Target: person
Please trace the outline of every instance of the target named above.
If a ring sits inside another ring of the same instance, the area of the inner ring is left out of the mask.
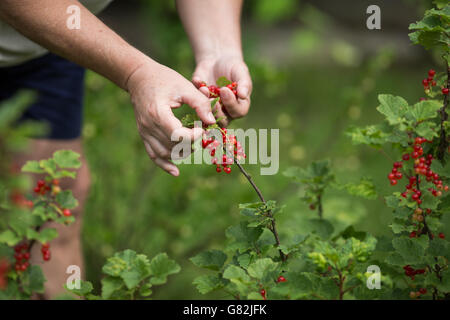
[[[52,298],[64,292],[63,286],[67,279],[66,268],[70,265],[83,265],[80,235],[82,210],[90,185],[89,171],[83,154],[81,137],[84,68],[95,71],[128,92],[135,112],[137,128],[149,157],[158,166],[173,176],[179,176],[179,170],[170,160],[170,153],[174,143],[170,138],[175,129],[184,138],[197,139],[201,134],[201,129],[183,128],[181,122],[172,114],[172,109],[184,103],[192,107],[205,124],[211,124],[216,121],[211,111],[207,88],[201,87],[201,82],[214,83],[219,77],[224,76],[237,83],[237,97],[227,87],[219,89],[223,106],[218,106],[217,117],[222,118],[221,125],[226,126],[230,120],[246,115],[249,109],[252,86],[251,78],[242,54],[240,20],[243,0],[176,0],[177,10],[190,41],[195,55],[196,67],[190,82],[175,71],[159,63],[132,46],[100,21],[95,15],[107,6],[112,0],[1,0],[0,5],[0,101],[7,99],[22,89],[31,89],[37,92],[37,98],[23,114],[21,119],[32,119],[47,123],[50,128],[48,135],[31,141],[28,152],[17,156],[17,163],[22,164],[27,160],[48,158],[58,149],[71,149],[81,154],[82,166],[75,181],[62,181],[62,187],[72,189],[80,205],[73,212],[77,222],[68,227],[50,226],[58,229],[59,237],[51,242],[52,259],[43,263],[39,245],[34,246],[31,253],[33,263],[40,264],[47,279],[44,298]],[[78,12],[80,28],[69,28],[68,19],[73,12]]]

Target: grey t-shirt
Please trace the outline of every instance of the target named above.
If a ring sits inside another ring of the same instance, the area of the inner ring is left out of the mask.
[[[35,43],[19,33],[9,25],[1,20],[0,21],[0,67],[13,66],[41,56],[48,52],[46,49]],[[79,0],[80,3],[93,13],[97,14],[105,8],[112,0]],[[66,17],[70,17],[68,13]],[[80,18],[82,23],[82,15]]]

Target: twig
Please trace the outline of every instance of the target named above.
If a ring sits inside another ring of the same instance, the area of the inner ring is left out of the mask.
[[[246,171],[238,161],[234,158],[234,162],[238,167],[241,172],[246,178],[252,186],[257,194],[261,201],[265,204],[267,203],[260,190],[256,185],[252,178]],[[267,215],[271,220],[271,225],[270,230],[273,234],[275,238],[277,248],[278,247],[280,246],[280,242],[278,233],[276,227],[275,221],[272,214],[270,210],[267,211]],[[279,251],[280,257],[282,261],[286,261],[287,257],[282,251],[280,248]]]
[[[446,109],[448,105],[449,101],[449,94],[448,94],[444,96],[444,100],[443,105],[439,112],[441,116],[440,127],[440,138],[437,156],[440,161],[444,161],[444,156],[449,144],[448,143],[445,129],[444,124],[448,119],[448,115]],[[449,89],[450,87],[450,67],[447,62],[447,79],[446,88]]]

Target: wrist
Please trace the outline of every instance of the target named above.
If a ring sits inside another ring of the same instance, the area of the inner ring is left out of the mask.
[[[155,69],[156,70],[159,65],[160,64],[153,60],[149,57],[142,54],[143,55],[137,58],[139,59],[135,59],[128,69],[128,71],[126,74],[123,87],[129,93],[133,86],[145,77],[150,79],[152,75],[156,73]]]
[[[195,50],[195,59],[197,64],[198,64],[204,61],[216,61],[226,57],[230,58],[243,60],[243,54],[240,45],[229,46],[223,47],[221,43],[221,46],[217,46]]]

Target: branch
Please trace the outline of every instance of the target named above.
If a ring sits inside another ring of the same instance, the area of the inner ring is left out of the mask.
[[[234,162],[238,167],[241,172],[246,178],[252,186],[260,199],[265,205],[266,201],[262,194],[260,190],[256,185],[252,178],[246,171],[238,161],[234,158]],[[268,212],[267,210],[267,215],[271,220],[271,226],[269,229],[273,234],[275,238],[276,244],[277,248],[278,247],[280,246],[280,242],[278,233],[276,227],[275,221],[272,214],[270,210]],[[279,251],[280,257],[282,261],[286,261],[287,257],[279,248]]]
[[[446,132],[444,126],[444,122],[448,120],[448,115],[446,111],[447,107],[449,103],[449,94],[448,94],[444,96],[444,100],[443,105],[439,112],[441,116],[440,127],[440,139],[439,143],[437,156],[440,161],[443,161],[445,153],[446,152],[449,145],[447,139]],[[447,68],[447,80],[446,89],[450,88],[450,66],[446,62]]]

